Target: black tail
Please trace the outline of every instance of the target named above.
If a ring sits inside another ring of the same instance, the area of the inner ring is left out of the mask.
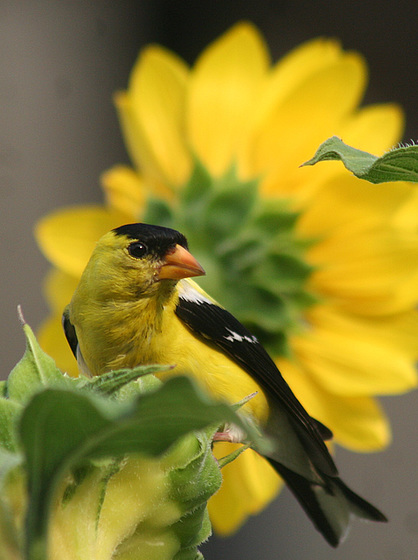
[[[351,490],[337,477],[322,475],[323,485],[315,484],[273,460],[268,459],[272,465],[284,480],[318,530],[332,547],[337,547],[348,531],[350,516],[355,515],[364,519],[383,522],[387,521],[386,517],[376,508]]]

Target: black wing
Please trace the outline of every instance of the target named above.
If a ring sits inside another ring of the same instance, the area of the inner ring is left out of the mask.
[[[267,397],[273,404],[277,404],[286,410],[290,420],[313,462],[325,473],[335,477],[337,469],[323,441],[325,435],[328,439],[331,433],[326,427],[310,417],[293,393],[281,374],[274,362],[260,343],[233,315],[204,296],[193,287],[190,283],[182,282],[179,291],[179,301],[176,311],[177,316],[189,327],[191,331],[209,341],[219,348],[239,365],[260,385]]]
[[[75,329],[70,320],[69,315],[69,310],[67,306],[63,312],[62,319],[62,324],[66,338],[73,353],[76,359],[77,359],[78,340]]]
[[[74,325],[71,322],[69,316],[69,309],[67,305],[63,313],[62,320],[62,324],[64,331],[66,337],[70,347],[77,361],[79,373],[88,377],[91,377],[92,375],[88,367],[85,362],[80,349],[76,332]]]

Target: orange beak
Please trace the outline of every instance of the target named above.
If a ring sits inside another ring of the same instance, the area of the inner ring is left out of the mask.
[[[171,279],[176,280],[189,277],[204,275],[205,271],[195,258],[185,248],[178,244],[177,244],[174,249],[167,253],[165,257],[159,273],[159,280],[164,279]]]

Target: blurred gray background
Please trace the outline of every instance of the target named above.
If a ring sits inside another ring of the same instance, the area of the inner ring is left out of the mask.
[[[203,47],[239,19],[251,19],[265,33],[275,60],[300,42],[319,35],[340,37],[345,48],[358,50],[365,55],[370,66],[370,83],[365,102],[397,101],[405,107],[408,123],[404,140],[418,139],[416,97],[418,57],[416,38],[417,4],[401,0],[397,2],[281,1],[184,1],[156,0],[130,1],[0,0],[0,147],[1,353],[2,377],[6,376],[24,352],[24,340],[16,315],[16,304],[21,304],[28,322],[35,328],[47,312],[42,296],[41,283],[48,266],[35,244],[32,231],[35,221],[51,210],[65,205],[102,201],[97,179],[101,172],[115,163],[128,162],[111,99],[113,91],[126,86],[130,70],[141,46],[150,42],[159,42],[175,50],[191,63]],[[207,560],[276,558],[282,560],[412,560],[418,557],[418,520],[416,408],[417,399],[416,393],[383,400],[393,422],[394,442],[387,452],[371,455],[352,454],[338,449],[337,460],[346,481],[380,507],[391,519],[390,525],[356,524],[346,542],[337,550],[330,549],[313,529],[294,500],[286,491],[261,515],[249,521],[236,536],[223,540],[213,539],[201,549]]]

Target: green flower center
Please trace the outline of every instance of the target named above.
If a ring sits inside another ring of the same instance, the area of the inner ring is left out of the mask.
[[[185,234],[189,241],[192,252],[206,270],[207,276],[197,279],[201,287],[245,324],[274,355],[288,355],[288,336],[301,328],[303,324],[303,311],[318,300],[306,288],[306,283],[313,269],[304,258],[305,250],[313,241],[297,238],[295,227],[300,213],[291,210],[287,201],[280,199],[262,199],[259,195],[257,180],[243,182],[239,180],[233,167],[221,178],[212,178],[202,163],[196,162],[193,173],[173,205],[162,199],[150,199],[143,220],[147,222],[174,228]]]

